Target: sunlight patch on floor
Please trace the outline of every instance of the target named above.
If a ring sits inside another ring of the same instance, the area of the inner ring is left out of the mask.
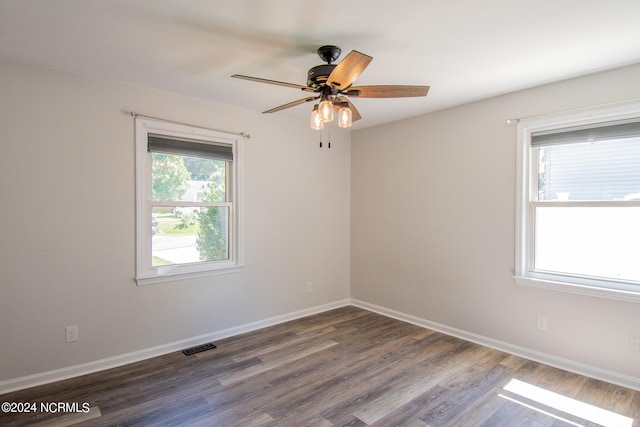
[[[567,397],[519,380],[513,379],[502,389],[513,394],[527,399],[538,404],[563,412],[600,425],[611,427],[632,427],[634,420],[630,418],[602,408],[571,398]],[[520,401],[506,395],[500,394],[501,397],[512,401],[542,413],[575,425],[581,425],[551,413],[538,406],[535,406],[530,403]]]

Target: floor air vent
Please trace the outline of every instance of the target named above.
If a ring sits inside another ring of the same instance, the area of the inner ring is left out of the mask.
[[[187,356],[206,351],[212,349],[216,348],[216,345],[212,343],[208,343],[201,345],[183,350],[183,354]]]

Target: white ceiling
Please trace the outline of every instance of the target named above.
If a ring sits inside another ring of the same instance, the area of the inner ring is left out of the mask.
[[[355,85],[382,84],[431,85],[427,98],[379,99],[357,99],[353,100],[363,117],[353,128],[366,127],[554,81],[640,62],[640,0],[410,0],[387,2],[368,0],[224,0],[0,0],[0,58],[167,90],[261,111],[308,96],[300,90],[229,78],[235,73],[306,85],[306,70],[322,62],[315,52],[321,44],[334,44],[342,47],[342,58],[353,49],[375,58]],[[276,113],[307,120],[312,107],[307,104]]]

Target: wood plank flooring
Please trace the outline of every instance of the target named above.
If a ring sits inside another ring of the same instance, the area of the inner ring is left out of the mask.
[[[640,425],[640,392],[583,377],[354,307],[345,307],[218,341],[215,349],[187,357],[179,352],[97,373],[0,396],[0,402],[61,402],[89,406],[91,411],[23,414],[0,414],[0,425],[93,426],[361,426],[551,426]]]

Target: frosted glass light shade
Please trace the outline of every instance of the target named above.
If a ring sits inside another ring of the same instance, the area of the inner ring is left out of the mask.
[[[313,110],[311,114],[310,123],[311,128],[315,130],[322,130],[324,127],[324,123],[318,109],[318,106],[316,105]]]
[[[333,119],[333,103],[329,100],[324,100],[319,103],[319,111],[323,121],[326,123],[331,122]]]
[[[346,128],[351,127],[352,123],[352,112],[350,108],[349,109],[348,105],[344,105],[339,109],[338,114],[338,123],[339,127],[344,128]]]

